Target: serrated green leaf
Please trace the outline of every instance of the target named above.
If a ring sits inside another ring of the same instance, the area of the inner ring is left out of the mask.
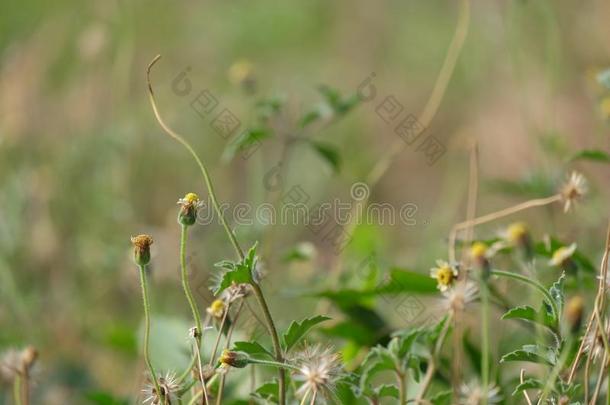
[[[565,279],[565,273],[562,273],[558,280],[549,288],[549,292],[554,301],[559,312],[560,313],[556,315],[560,317],[563,312],[564,298],[564,290],[563,286]],[[556,320],[559,321],[559,319]]]
[[[395,385],[384,384],[374,389],[377,398],[388,397],[392,397],[398,399],[400,394],[398,389]]]
[[[569,159],[570,161],[581,160],[587,160],[597,162],[606,163],[610,163],[610,154],[604,151],[600,150],[581,150],[575,154]]]
[[[305,319],[300,322],[296,321],[292,322],[287,331],[283,336],[283,347],[286,352],[296,345],[300,339],[301,339],[308,333],[311,328],[320,323],[330,319],[332,319],[328,317],[319,315],[314,317]]]
[[[531,362],[553,366],[556,364],[557,358],[556,354],[552,349],[535,345],[524,345],[522,348],[506,354],[501,358],[500,362],[517,361]]]
[[[539,324],[547,327],[554,330],[556,323],[553,317],[546,311],[542,311],[538,312],[533,308],[529,306],[523,306],[515,307],[507,311],[502,317],[502,319],[519,319]]]
[[[516,387],[512,394],[513,395],[519,394],[520,393],[525,390],[534,389],[540,389],[544,388],[544,383],[541,381],[537,379],[533,378],[528,378],[525,380]]]
[[[338,172],[340,168],[341,162],[339,153],[336,148],[332,145],[326,143],[315,141],[311,141],[309,142],[316,152],[327,162],[334,172]]]
[[[258,259],[256,255],[256,249],[257,245],[255,244],[248,252],[244,259],[239,262],[233,262],[226,260],[215,264],[215,266],[223,269],[219,276],[216,285],[212,286],[212,290],[216,296],[217,295],[233,284],[251,283],[253,279],[253,275],[256,265]]]
[[[256,342],[239,341],[234,343],[234,350],[246,353],[252,357],[256,357],[267,356],[273,358],[273,354],[265,348],[260,344]]]

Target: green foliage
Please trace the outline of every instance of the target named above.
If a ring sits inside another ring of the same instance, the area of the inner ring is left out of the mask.
[[[256,245],[254,245],[248,252],[244,259],[237,262],[226,260],[220,262],[214,265],[222,269],[222,271],[219,276],[219,281],[211,288],[216,296],[227,288],[234,284],[249,283],[253,281],[254,274],[258,258],[256,255]]]
[[[284,350],[287,352],[291,349],[309,332],[311,328],[320,323],[330,319],[329,317],[319,315],[314,317],[305,319],[300,322],[296,321],[293,321],[286,332],[283,336],[282,341]]]

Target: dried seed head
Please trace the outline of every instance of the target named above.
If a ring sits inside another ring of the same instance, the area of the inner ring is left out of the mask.
[[[576,202],[583,198],[586,193],[588,188],[586,180],[583,175],[575,171],[570,174],[570,175],[564,184],[561,186],[560,191],[561,199],[564,205],[564,212],[568,212],[572,206],[574,206]]]
[[[456,285],[442,292],[445,299],[445,310],[450,313],[459,313],[464,311],[467,305],[475,301],[478,297],[479,290],[476,283],[469,281],[465,281],[454,284]]]
[[[137,265],[144,266],[149,264],[151,257],[150,250],[153,240],[151,236],[144,234],[142,234],[131,238],[131,242],[134,247],[134,260]]]
[[[323,347],[319,345],[307,346],[299,353],[295,356],[294,363],[299,369],[294,378],[302,383],[297,392],[298,395],[306,395],[307,392],[320,393],[329,400],[335,396],[336,384],[343,374],[341,356],[332,349],[328,347]]]
[[[158,379],[158,383],[160,392],[157,392],[156,386],[152,381],[147,383],[142,391],[145,395],[144,404],[160,405],[171,404],[175,399],[180,388],[174,373],[168,373]]]
[[[36,361],[38,357],[38,352],[36,348],[32,346],[27,346],[22,352],[22,364],[24,369],[27,370],[31,369]]]
[[[463,384],[460,390],[460,396],[458,402],[459,405],[478,405],[483,403],[492,404],[500,403],[502,401],[502,397],[500,394],[500,390],[496,385],[492,384],[489,385],[486,390],[477,382],[472,382],[468,384]]]
[[[191,192],[186,194],[183,198],[179,199],[177,203],[180,207],[178,217],[178,221],[181,225],[190,226],[196,223],[197,215],[197,211],[202,203],[199,198],[197,194]]]

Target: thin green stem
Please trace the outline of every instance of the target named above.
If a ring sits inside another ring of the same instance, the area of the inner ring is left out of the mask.
[[[278,334],[268,306],[261,289],[258,283],[252,280],[251,285],[256,297],[263,312],[264,318],[267,325],[268,332],[271,337],[274,350],[275,361],[283,362],[283,353]],[[281,369],[279,370],[279,404],[281,405],[285,404],[285,372]]]
[[[249,360],[250,365],[251,364],[255,364],[269,366],[284,369],[290,370],[299,371],[299,368],[295,366],[288,363],[283,362],[279,362],[268,360],[263,360],[251,358]]]
[[[570,353],[572,349],[573,342],[573,338],[570,336],[567,341],[558,361],[553,368],[548,378],[538,403],[542,404],[546,403],[546,398],[551,392],[554,386],[555,382],[559,376]]]
[[[160,389],[154,368],[150,359],[149,349],[150,329],[150,307],[148,293],[146,270],[146,266],[142,265],[139,266],[142,295],[143,300],[145,324],[144,339],[144,358],[150,373],[156,392],[160,397],[163,395]]]
[[[13,394],[15,405],[23,405],[21,391],[21,376],[18,374],[16,374],[15,377],[13,384]]]
[[[396,373],[397,380],[399,387],[399,401],[400,405],[405,405],[407,402],[407,385],[406,378],[407,378],[406,374],[397,370]]]
[[[310,392],[310,390],[307,390],[300,403],[300,405],[305,405]]]
[[[482,390],[483,390],[482,397],[482,405],[486,405],[488,397],[487,395],[487,391],[489,387],[489,367],[490,363],[489,358],[489,352],[490,348],[489,341],[489,291],[487,287],[487,280],[483,277],[481,277],[480,285],[481,307],[481,368]]]
[[[185,294],[190,306],[197,331],[197,338],[200,342],[200,338],[202,331],[202,324],[200,315],[190,287],[187,270],[186,259],[186,247],[188,236],[188,226],[181,224],[180,256],[181,278],[182,284]]]
[[[520,281],[529,285],[533,287],[539,291],[544,296],[546,300],[552,308],[554,314],[557,319],[560,315],[556,304],[554,300],[546,288],[536,281],[519,274],[505,271],[497,270],[491,270],[490,274],[496,276],[509,278]]]

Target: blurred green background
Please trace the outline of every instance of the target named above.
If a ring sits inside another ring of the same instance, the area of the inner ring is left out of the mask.
[[[171,127],[186,135],[211,169],[220,198],[233,204],[277,201],[277,192],[266,191],[264,177],[279,161],[285,162],[284,185],[300,185],[314,201],[348,200],[351,184],[363,179],[396,138],[392,127],[379,117],[375,107],[387,96],[394,95],[408,113],[418,115],[424,108],[452,37],[458,13],[457,1],[364,1],[141,1],[7,0],[0,7],[0,345],[1,349],[33,344],[42,353],[34,391],[37,404],[85,403],[91,392],[107,392],[130,399],[138,393],[143,369],[138,342],[142,313],[136,269],[131,260],[130,235],[146,232],[155,237],[152,289],[156,344],[153,355],[164,368],[183,362],[190,313],[179,288],[177,199],[191,191],[207,196],[195,164],[181,147],[163,135],[153,116],[146,94],[145,67],[156,54],[164,55],[152,75],[159,106]],[[343,284],[358,283],[357,266],[372,253],[382,274],[396,265],[426,274],[437,258],[446,258],[446,236],[452,224],[464,218],[468,170],[468,150],[474,139],[480,144],[480,214],[533,197],[550,195],[571,167],[583,171],[590,181],[590,198],[574,213],[564,216],[559,205],[522,214],[519,218],[529,222],[537,240],[548,232],[567,242],[574,241],[597,264],[607,221],[610,173],[606,161],[570,160],[582,149],[609,150],[610,91],[596,82],[596,75],[610,64],[610,3],[601,0],[579,3],[564,1],[479,1],[473,1],[470,30],[447,93],[427,133],[436,136],[448,150],[433,166],[413,147],[406,147],[371,193],[371,202],[417,205],[414,225],[372,225],[359,228],[343,257]],[[188,67],[194,93],[207,89],[247,127],[257,121],[257,100],[284,99],[277,132],[292,132],[300,118],[323,99],[316,88],[323,83],[348,96],[374,71],[377,99],[359,105],[332,125],[315,127],[310,136],[333,150],[330,162],[308,145],[297,143],[283,161],[281,137],[274,132],[249,159],[222,159],[230,141],[219,136],[190,106],[191,99],[172,92],[172,81]],[[299,291],[328,286],[328,273],[336,261],[332,248],[301,225],[273,227],[273,245],[263,247],[269,271],[264,286],[269,292],[272,310],[281,326],[318,309],[319,299],[300,297]],[[212,299],[206,287],[215,262],[234,256],[219,225],[195,226],[189,248],[193,282],[201,309]],[[257,91],[248,93],[230,80],[230,67],[242,60],[250,61]],[[245,245],[266,239],[271,227],[259,223],[235,228]],[[311,260],[293,262],[282,260],[297,243],[311,241],[318,254]],[[390,324],[403,327],[405,321],[382,300],[374,305]],[[491,238],[505,222],[480,228],[477,237]],[[342,164],[333,171],[334,153]],[[546,268],[549,280],[558,276]],[[0,401],[11,402],[8,393]]]

